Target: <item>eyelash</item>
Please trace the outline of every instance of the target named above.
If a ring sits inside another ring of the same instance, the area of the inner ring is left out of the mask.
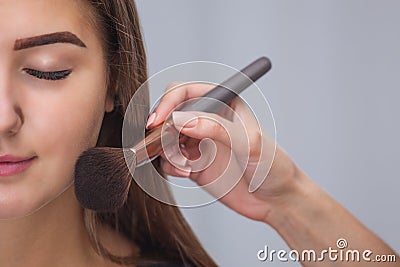
[[[72,70],[65,70],[50,72],[44,72],[37,70],[31,69],[27,69],[27,68],[23,70],[26,72],[26,73],[39,79],[54,81],[61,80],[66,78],[71,74]]]

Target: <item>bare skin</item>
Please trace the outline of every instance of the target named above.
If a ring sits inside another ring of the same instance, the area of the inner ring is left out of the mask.
[[[271,168],[261,186],[253,193],[249,192],[248,188],[259,159],[269,155],[268,151],[262,151],[273,149],[265,134],[261,133],[249,109],[239,99],[235,99],[230,105],[244,122],[249,138],[249,163],[240,181],[233,190],[219,200],[238,213],[248,218],[263,222],[271,226],[278,232],[291,248],[300,251],[314,249],[318,256],[325,249],[329,248],[338,249],[336,243],[338,239],[345,238],[348,244],[347,249],[358,249],[362,254],[364,250],[371,250],[374,254],[366,256],[372,261],[349,262],[337,260],[330,261],[327,254],[324,261],[315,262],[306,260],[302,262],[303,266],[399,266],[400,260],[394,251],[377,236],[369,230],[342,206],[309,179],[281,148],[277,146],[274,160]],[[176,128],[189,137],[182,149],[182,153],[189,159],[194,159],[199,156],[197,147],[200,139],[209,138],[215,141],[218,151],[214,161],[209,168],[199,172],[191,172],[189,167],[182,169],[176,167],[166,160],[166,155],[163,155],[162,166],[164,171],[168,174],[179,177],[188,177],[200,185],[208,184],[219,176],[222,168],[226,167],[226,161],[231,151],[231,145],[228,135],[221,125],[225,126],[234,141],[244,143],[246,136],[236,136],[237,121],[231,121],[214,114],[209,114],[202,112],[188,112],[184,114],[178,112],[172,114]],[[153,113],[149,118],[148,127],[150,129],[162,123],[178,104],[188,99],[199,97],[212,88],[208,85],[200,84],[192,84],[167,91]],[[387,262],[383,263],[373,262],[375,255],[392,255],[396,257],[396,262]],[[261,137],[264,142],[263,149],[259,149]],[[241,151],[233,151],[239,160]]]
[[[3,266],[11,267],[24,266],[75,266],[79,267],[90,266],[112,267],[121,266],[104,259],[95,252],[90,243],[82,218],[82,209],[79,204],[75,199],[73,189],[71,188],[58,198],[30,216],[6,222],[4,221],[0,222],[1,235],[0,248],[0,259]],[[116,255],[124,256],[138,253],[138,248],[123,236],[108,228],[103,227],[99,229],[99,236],[103,244],[108,248]]]
[[[88,18],[82,15],[87,7],[81,1],[59,0],[20,1],[0,0],[0,156],[9,155],[33,160],[31,166],[18,174],[0,176],[0,261],[2,266],[116,266],[95,253],[89,241],[84,225],[81,208],[74,195],[72,184],[75,161],[82,152],[96,144],[104,113],[113,110],[113,99],[107,93],[105,77],[106,67],[100,38],[88,22]],[[105,245],[118,255],[127,255],[137,252],[137,248],[123,237],[105,228],[101,228],[98,232]],[[66,32],[77,37],[84,45],[77,42],[56,42],[49,44],[41,44],[37,38],[46,35]],[[66,69],[70,73],[56,80]],[[36,43],[33,47],[32,38],[36,38]]]
[[[85,6],[80,2],[68,0],[36,1],[18,0],[0,0],[0,155],[12,155],[35,159],[30,168],[12,177],[0,177],[0,262],[5,266],[116,266],[97,255],[91,247],[82,218],[82,210],[74,196],[71,184],[75,160],[80,153],[96,143],[103,115],[113,109],[112,98],[108,96],[104,80],[98,77],[105,77],[105,67],[100,40],[83,15]],[[276,229],[293,249],[309,248],[324,249],[339,237],[345,237],[352,248],[373,250],[375,254],[395,254],[389,247],[360,223],[342,207],[308,179],[279,147],[274,163],[265,183],[253,194],[246,190],[255,165],[247,169],[246,174],[236,188],[220,201],[246,217],[267,223]],[[66,31],[71,32],[83,41],[86,47],[63,43],[50,44],[16,51],[15,41],[41,35]],[[210,125],[210,121],[200,119],[193,127],[184,127],[183,133],[193,138],[188,143],[186,154],[191,154],[190,142],[195,145],[197,139],[208,137],[215,139],[224,152],[230,149],[224,134],[214,125]],[[137,248],[130,242],[106,228],[102,228],[99,233],[103,241],[117,256],[138,252]],[[157,110],[157,118],[153,125],[161,123],[172,108],[183,100],[201,95],[210,88],[202,88],[198,91],[188,88],[172,98],[164,98]],[[210,182],[208,174],[217,173],[218,169],[215,165],[205,173],[183,173],[164,162],[163,167],[168,173],[177,176],[189,176],[201,185]],[[44,80],[26,69],[33,69],[48,72],[72,70],[70,75],[59,81]],[[249,124],[249,131],[253,137],[252,160],[258,159],[257,141],[260,136]],[[246,116],[238,101],[233,106],[241,115]],[[304,266],[313,266],[309,262]]]

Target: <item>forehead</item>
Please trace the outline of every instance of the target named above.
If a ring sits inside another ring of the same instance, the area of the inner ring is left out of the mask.
[[[53,32],[68,31],[72,32],[83,39],[89,39],[93,36],[89,21],[89,9],[83,0],[0,0],[0,48],[13,46],[16,39],[28,38],[32,36],[45,34]]]

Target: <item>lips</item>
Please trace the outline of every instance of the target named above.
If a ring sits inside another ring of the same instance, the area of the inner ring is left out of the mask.
[[[3,155],[5,156],[0,156],[0,177],[4,177],[16,175],[28,169],[36,158],[37,157],[20,157],[9,155]]]

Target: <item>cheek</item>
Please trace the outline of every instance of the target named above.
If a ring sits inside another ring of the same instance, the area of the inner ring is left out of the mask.
[[[61,104],[56,102],[49,106],[49,109],[44,112],[43,116],[39,119],[32,121],[35,125],[38,134],[42,135],[46,143],[43,147],[46,147],[50,151],[57,149],[58,153],[63,153],[70,154],[69,151],[76,151],[85,149],[95,145],[97,139],[97,135],[100,127],[104,112],[99,106],[94,103],[90,103],[76,99],[64,99]],[[44,136],[46,133],[47,137]]]
[[[0,185],[0,219],[18,217],[29,214],[45,204],[50,202],[71,185],[76,160],[81,153],[88,148],[95,146],[104,114],[105,90],[101,89],[101,85],[92,84],[84,87],[60,88],[33,90],[26,90],[19,96],[24,122],[18,136],[18,145],[21,149],[20,155],[37,155],[36,161],[28,170],[20,175],[20,183],[13,183],[4,186]]]
[[[64,175],[62,173],[72,174],[74,164],[78,156],[86,149],[95,146],[98,136],[104,114],[105,89],[101,91],[101,85],[91,84],[92,85],[64,88],[48,92],[40,92],[47,95],[35,96],[34,104],[29,106],[30,110],[26,110],[26,127],[31,134],[30,139],[36,142],[34,149],[38,156],[43,159],[42,164],[46,164],[46,170],[51,170],[52,174]]]

